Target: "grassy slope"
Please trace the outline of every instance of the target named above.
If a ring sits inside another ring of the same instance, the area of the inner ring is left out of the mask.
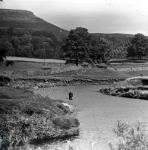
[[[8,142],[13,142],[18,139],[23,140],[23,138],[27,136],[29,139],[29,141],[34,141],[39,140],[41,141],[45,139],[58,138],[62,138],[80,134],[77,127],[79,126],[79,121],[75,118],[71,117],[71,114],[70,109],[62,104],[62,101],[58,100],[51,100],[50,98],[46,97],[44,98],[40,96],[36,96],[31,92],[18,89],[16,89],[8,87],[0,87],[0,135],[4,135],[10,138],[10,134],[13,138]],[[21,135],[21,139],[20,139],[20,135]]]
[[[43,113],[47,114],[49,110],[52,113],[50,114],[60,115],[64,115],[67,111],[67,113],[70,112],[68,108],[66,107],[64,108],[63,106],[63,110],[58,107],[58,105],[61,105],[61,101],[59,101],[51,100],[51,99],[47,97],[45,98],[39,97],[39,98],[34,95],[34,93],[26,90],[26,91],[18,89],[13,89],[9,87],[0,87],[0,100],[1,106],[0,104],[0,108],[2,111],[4,107],[6,109],[3,111],[7,110],[12,111],[13,107],[14,106],[18,108],[20,112],[21,111],[24,112],[29,109],[31,109],[36,112]],[[24,106],[20,105],[23,104],[24,104]],[[30,99],[34,97],[34,99]],[[26,103],[28,100],[28,104]],[[29,102],[30,100],[30,104]]]

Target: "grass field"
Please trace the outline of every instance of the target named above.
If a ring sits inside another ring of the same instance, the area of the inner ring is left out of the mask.
[[[16,61],[14,66],[9,66],[7,67],[3,64],[0,65],[0,74],[5,75],[6,75],[17,78],[18,77],[26,77],[24,78],[31,77],[43,77],[47,78],[60,77],[68,77],[72,75],[79,78],[108,79],[124,79],[133,76],[145,75],[146,77],[148,74],[148,64],[146,63],[120,63],[116,64],[116,63],[111,64],[109,68],[108,69],[100,68],[83,68],[79,65],[78,67],[74,65],[65,65],[63,60],[47,60],[45,64],[44,63],[44,59],[21,58],[19,58],[21,57],[8,57],[8,60],[12,60]]]
[[[28,70],[36,70],[40,69],[40,66],[35,65],[30,63],[29,65],[29,63],[15,62],[14,66],[10,66],[6,67],[5,63],[2,63],[0,66],[0,71],[13,71]]]
[[[115,79],[126,78],[130,75],[126,74],[123,74],[125,73],[110,70],[102,68],[93,68],[86,70],[88,69],[82,69],[84,68],[80,69],[76,71],[75,70],[73,71],[69,71],[61,73],[56,73],[52,76],[59,77],[59,76],[62,77],[67,77],[73,75],[76,77],[83,78],[98,79]]]
[[[110,69],[98,68],[85,68],[73,66],[57,66],[53,65],[49,67],[41,65],[30,64],[26,63],[15,62],[15,64],[16,65],[7,67],[3,64],[4,65],[0,65],[0,74],[1,74],[13,77],[44,77],[48,78],[57,77],[68,77],[72,75],[73,75],[76,77],[86,78],[103,79],[118,79],[122,78],[122,79],[143,74],[144,75],[148,75],[148,70],[143,68],[141,69],[143,70],[136,69],[136,67],[131,69],[125,67],[123,71],[123,67],[119,70],[115,68]],[[132,65],[131,66],[132,68]]]

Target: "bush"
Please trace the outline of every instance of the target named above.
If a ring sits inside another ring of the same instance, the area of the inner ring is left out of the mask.
[[[78,127],[80,123],[79,123],[78,119],[74,118],[59,117],[56,117],[53,121],[53,123],[61,129],[69,129],[73,127]]]
[[[73,118],[69,115],[71,113],[68,107],[63,105],[61,100],[53,100],[48,97],[43,97],[40,95],[34,95],[34,93],[29,91],[7,87],[0,87],[0,122],[0,135],[6,136],[8,140],[9,138],[9,144],[13,143],[12,147],[15,149],[14,147],[21,143],[25,146],[26,137],[28,142],[32,142],[32,144],[33,144],[38,141],[38,145],[39,144],[45,140],[53,139],[57,139],[61,138],[62,139],[66,137],[76,136],[79,135],[79,130],[77,127],[79,126],[79,122],[77,119]],[[17,111],[13,110],[14,106],[17,108]],[[25,103],[29,101],[29,104]]]
[[[69,118],[69,120],[72,128],[73,127],[77,127],[81,124],[80,123],[77,118]]]
[[[0,76],[0,86],[4,86],[11,82],[11,79],[7,77],[3,76]]]
[[[113,129],[114,133],[116,134],[119,139],[119,142],[117,143],[117,147],[115,147],[110,143],[109,145],[111,150],[147,150],[148,148],[148,139],[144,129],[144,125],[143,127],[142,124],[138,123],[137,124],[136,126],[131,126],[126,123],[119,121],[117,121],[117,125],[116,128]]]

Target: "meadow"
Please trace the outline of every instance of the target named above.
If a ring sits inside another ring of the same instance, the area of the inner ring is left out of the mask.
[[[139,63],[127,62],[127,60],[123,60],[120,64],[118,59],[118,63],[114,62],[113,61],[107,69],[103,68],[95,67],[92,66],[88,67],[84,67],[80,65],[78,66],[73,65],[75,64],[69,64],[65,65],[65,61],[63,60],[48,59],[44,60],[45,59],[38,59],[13,57],[9,57],[6,59],[10,60],[14,60],[15,64],[14,66],[10,66],[6,67],[5,64],[1,64],[0,69],[0,74],[18,78],[23,77],[27,78],[28,77],[41,77],[50,78],[63,77],[67,77],[71,75],[73,75],[80,78],[100,79],[125,79],[129,77],[143,75],[148,75],[148,64],[147,62],[143,63]]]

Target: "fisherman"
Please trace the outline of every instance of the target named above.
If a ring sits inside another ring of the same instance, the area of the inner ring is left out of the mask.
[[[72,100],[73,94],[70,90],[69,95],[69,100]]]

